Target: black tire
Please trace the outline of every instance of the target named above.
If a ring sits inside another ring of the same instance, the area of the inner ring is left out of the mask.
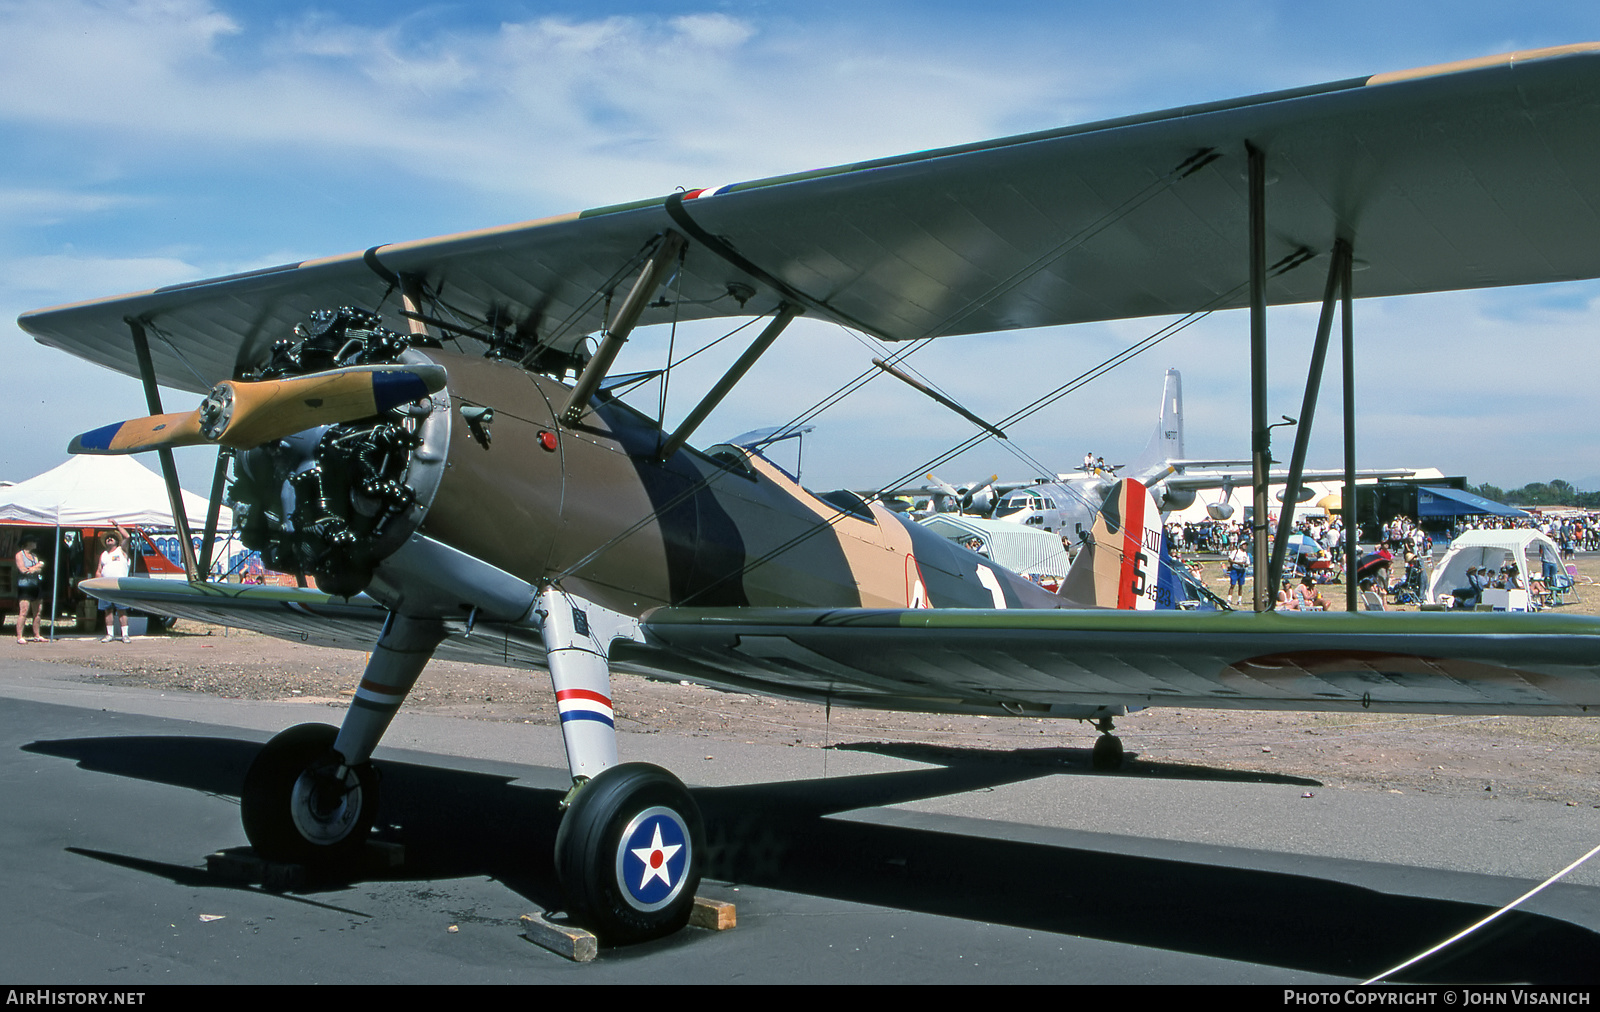
[[[621,945],[660,937],[678,930],[687,922],[701,875],[704,833],[698,807],[682,783],[665,769],[636,762],[608,768],[581,789],[561,821],[556,840],[556,871],[567,901],[567,913],[574,922],[590,930],[606,945]],[[648,855],[635,853],[653,848]]]
[[[374,820],[378,802],[378,777],[371,763],[347,769],[341,780],[333,775],[343,762],[332,748],[339,729],[325,724],[302,724],[279,733],[262,748],[246,774],[241,795],[241,816],[246,835],[259,856],[266,860],[330,869],[345,865],[362,848]]]
[[[1122,768],[1124,757],[1123,745],[1117,735],[1103,734],[1094,744],[1092,754],[1092,769],[1099,771],[1116,771]]]

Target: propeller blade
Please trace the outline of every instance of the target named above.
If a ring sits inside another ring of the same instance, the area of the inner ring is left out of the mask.
[[[444,388],[447,374],[440,365],[364,365],[289,379],[219,383],[196,411],[136,419],[99,428],[73,438],[68,450],[75,454],[125,454],[166,447],[219,444],[246,450],[309,428],[370,417],[428,396]]]
[[[959,499],[961,493],[954,487],[938,478],[933,473],[928,473],[925,477],[929,482],[943,494]]]
[[[202,445],[208,441],[200,434],[199,415],[197,411],[151,416],[115,423],[75,436],[69,444],[68,452],[72,454],[110,455],[135,453],[163,447]]]
[[[425,397],[444,388],[447,376],[442,366],[430,365],[389,365],[353,367],[284,380],[219,384],[201,406],[201,430],[210,440],[238,449],[251,448],[313,427],[367,418]]]

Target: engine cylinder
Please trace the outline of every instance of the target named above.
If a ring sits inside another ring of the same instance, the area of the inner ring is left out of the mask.
[[[267,568],[315,579],[320,588],[339,597],[359,593],[370,582],[374,567],[417,529],[437,490],[445,462],[450,426],[447,393],[441,392],[372,417],[307,430],[239,453],[229,497],[240,511],[245,546],[261,552]],[[294,338],[278,341],[267,363],[249,379],[276,379],[361,365],[429,362],[410,347],[410,337],[382,328],[378,317],[363,310],[345,308],[313,314],[308,322],[296,327]]]

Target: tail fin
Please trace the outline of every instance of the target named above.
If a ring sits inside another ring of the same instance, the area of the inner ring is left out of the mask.
[[[1185,459],[1182,410],[1181,376],[1177,369],[1169,369],[1166,374],[1157,426],[1149,442],[1128,473],[1138,476],[1153,475],[1168,461]]]
[[[1154,610],[1158,596],[1158,578],[1163,536],[1160,515],[1147,488],[1135,479],[1123,479],[1114,485],[1095,520],[1089,536],[1069,570],[1059,595],[1070,607]]]

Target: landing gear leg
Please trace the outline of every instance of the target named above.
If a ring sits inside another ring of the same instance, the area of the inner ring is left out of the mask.
[[[1096,740],[1092,753],[1092,768],[1098,771],[1115,771],[1123,768],[1124,750],[1120,738],[1113,734],[1114,727],[1112,717],[1102,717],[1095,723],[1102,736]]]
[[[391,614],[363,675],[361,685],[340,730],[324,724],[302,724],[276,735],[259,753],[247,772],[241,794],[241,817],[247,837],[262,859],[329,869],[348,862],[361,849],[375,817],[378,801],[378,776],[370,755],[444,633],[438,620],[411,619]]]
[[[611,644],[617,638],[641,639],[638,621],[550,588],[542,594],[538,611],[574,785],[557,835],[555,864],[570,916],[611,946],[667,935],[686,924],[700,877],[704,840],[700,813],[688,790],[669,771],[644,763],[617,765],[614,720],[610,694],[608,658]]]

